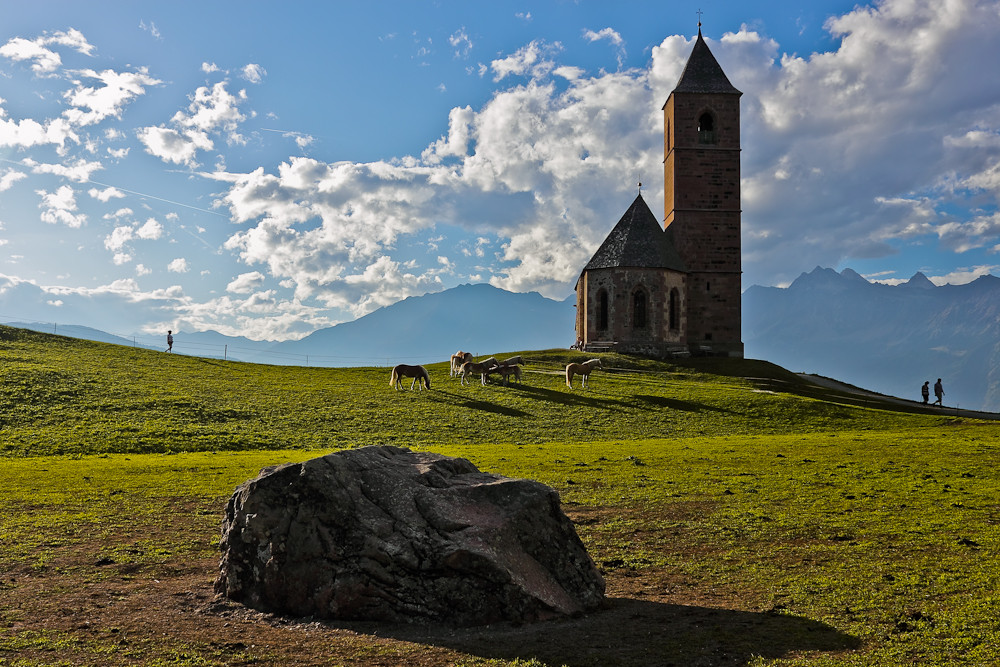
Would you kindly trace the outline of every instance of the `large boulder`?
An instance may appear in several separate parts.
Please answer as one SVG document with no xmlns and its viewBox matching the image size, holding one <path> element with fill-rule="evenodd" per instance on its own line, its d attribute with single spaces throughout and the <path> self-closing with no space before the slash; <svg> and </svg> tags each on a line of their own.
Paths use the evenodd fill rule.
<svg viewBox="0 0 1000 667">
<path fill-rule="evenodd" d="M 596 609 L 603 599 L 605 583 L 561 507 L 557 491 L 538 482 L 482 473 L 469 460 L 393 447 L 369 447 L 335 453 L 301 463 L 264 468 L 258 477 L 239 486 L 228 503 L 222 530 L 220 573 L 215 585 L 217 592 L 254 608 L 275 613 L 333 619 L 401 621 L 430 620 L 468 626 L 502 621 L 525 622 Z"/>
</svg>

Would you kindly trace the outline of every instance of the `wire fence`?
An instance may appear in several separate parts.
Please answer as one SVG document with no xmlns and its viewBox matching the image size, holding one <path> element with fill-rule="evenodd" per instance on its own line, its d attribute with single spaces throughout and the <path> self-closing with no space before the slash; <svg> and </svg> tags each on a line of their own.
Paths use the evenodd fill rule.
<svg viewBox="0 0 1000 667">
<path fill-rule="evenodd" d="M 174 333 L 171 352 L 191 356 L 274 365 L 329 367 L 390 367 L 402 362 L 429 363 L 449 360 L 452 352 L 441 350 L 428 350 L 426 354 L 410 355 L 395 355 L 391 357 L 293 353 L 270 349 L 280 343 L 264 342 L 257 346 L 242 345 L 230 343 L 213 343 L 186 338 L 184 333 Z M 0 324 L 68 337 L 162 351 L 167 351 L 166 335 L 118 333 L 95 329 L 80 325 L 70 325 L 0 314 Z"/>
</svg>

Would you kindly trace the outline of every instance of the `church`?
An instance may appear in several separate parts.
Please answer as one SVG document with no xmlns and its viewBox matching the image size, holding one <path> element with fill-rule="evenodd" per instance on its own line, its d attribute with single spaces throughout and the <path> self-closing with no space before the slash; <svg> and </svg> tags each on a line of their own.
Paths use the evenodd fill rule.
<svg viewBox="0 0 1000 667">
<path fill-rule="evenodd" d="M 740 98 L 742 93 L 732 85 L 702 37 L 699 24 L 698 37 L 679 80 L 664 105 L 664 217 L 661 227 L 640 193 L 582 271 L 576 285 L 576 330 L 578 343 L 586 351 L 613 351 L 663 358 L 697 355 L 742 357 L 741 316 Z"/>
</svg>

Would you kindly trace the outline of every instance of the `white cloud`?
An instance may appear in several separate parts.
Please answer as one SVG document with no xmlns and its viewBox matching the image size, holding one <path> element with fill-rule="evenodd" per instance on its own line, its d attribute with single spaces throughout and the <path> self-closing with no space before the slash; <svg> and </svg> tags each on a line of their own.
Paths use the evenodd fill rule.
<svg viewBox="0 0 1000 667">
<path fill-rule="evenodd" d="M 219 72 L 220 68 L 214 63 L 203 62 L 201 68 L 204 73 L 212 73 Z"/>
<path fill-rule="evenodd" d="M 83 70 L 77 73 L 82 78 L 95 81 L 99 85 L 88 87 L 78 82 L 74 89 L 65 93 L 65 98 L 72 108 L 64 112 L 64 116 L 75 126 L 93 125 L 111 116 L 120 118 L 123 107 L 140 95 L 144 95 L 147 87 L 161 84 L 161 81 L 150 76 L 144 67 L 136 72 L 117 72 L 109 69 L 99 72 L 92 70 Z"/>
<path fill-rule="evenodd" d="M 88 189 L 88 194 L 93 198 L 105 203 L 109 201 L 113 198 L 125 198 L 125 193 L 114 187 L 109 187 L 102 190 L 95 188 Z"/>
<path fill-rule="evenodd" d="M 456 58 L 463 58 L 468 56 L 473 47 L 473 43 L 464 26 L 448 37 L 449 44 L 454 48 L 454 54 Z"/>
<path fill-rule="evenodd" d="M 168 271 L 172 272 L 181 273 L 185 273 L 189 271 L 188 261 L 184 258 L 176 258 L 170 262 L 167 267 Z"/>
<path fill-rule="evenodd" d="M 499 81 L 509 76 L 528 76 L 537 78 L 543 77 L 556 66 L 552 59 L 562 48 L 560 43 L 548 44 L 537 39 L 510 56 L 493 60 L 490 66 L 494 73 L 494 80 Z"/>
<path fill-rule="evenodd" d="M 134 231 L 138 238 L 146 240 L 155 240 L 161 238 L 163 234 L 163 227 L 155 218 L 150 218 Z"/>
<path fill-rule="evenodd" d="M 105 239 L 104 244 L 106 249 L 117 252 L 120 251 L 127 242 L 133 239 L 134 235 L 134 229 L 130 226 L 117 226 Z"/>
<path fill-rule="evenodd" d="M 141 30 L 149 32 L 151 36 L 155 39 L 159 40 L 163 37 L 155 24 L 151 22 L 147 25 L 144 20 L 140 20 L 139 26 Z"/>
<path fill-rule="evenodd" d="M 265 69 L 258 64 L 251 63 L 243 67 L 240 71 L 240 77 L 248 81 L 248 82 L 257 84 L 261 82 L 267 73 Z"/>
<path fill-rule="evenodd" d="M 244 139 L 237 131 L 240 123 L 246 118 L 239 110 L 239 105 L 246 100 L 245 90 L 233 95 L 226 90 L 226 82 L 220 82 L 210 87 L 204 86 L 197 89 L 187 110 L 177 112 L 170 121 L 171 127 L 164 125 L 141 128 L 137 133 L 147 152 L 167 162 L 195 167 L 197 152 L 213 150 L 215 145 L 210 136 L 215 133 L 225 133 L 228 143 L 243 143 Z"/>
<path fill-rule="evenodd" d="M 247 294 L 251 293 L 259 287 L 265 279 L 264 275 L 257 271 L 244 273 L 238 276 L 228 284 L 226 290 L 229 292 L 241 294 Z"/>
<path fill-rule="evenodd" d="M 43 209 L 39 219 L 50 224 L 62 224 L 72 228 L 81 228 L 86 221 L 86 215 L 77 212 L 77 205 L 74 192 L 70 186 L 64 185 L 54 192 L 42 190 L 35 191 L 42 199 L 39 208 Z"/>
<path fill-rule="evenodd" d="M 26 173 L 13 169 L 5 169 L 0 175 L 0 193 L 8 190 L 17 182 L 28 177 Z"/>
<path fill-rule="evenodd" d="M 61 66 L 62 60 L 59 53 L 47 47 L 52 46 L 61 46 L 68 47 L 85 55 L 91 55 L 94 49 L 87 41 L 79 30 L 71 29 L 64 32 L 60 31 L 50 34 L 44 33 L 42 37 L 31 40 L 17 37 L 10 40 L 0 48 L 0 55 L 15 61 L 33 61 L 32 68 L 37 74 L 47 74 L 53 72 Z"/>
<path fill-rule="evenodd" d="M 29 158 L 22 162 L 31 169 L 34 174 L 52 174 L 63 177 L 76 182 L 83 183 L 89 181 L 92 174 L 96 171 L 103 170 L 103 165 L 99 162 L 87 161 L 82 158 L 68 163 L 38 163 Z"/>
</svg>

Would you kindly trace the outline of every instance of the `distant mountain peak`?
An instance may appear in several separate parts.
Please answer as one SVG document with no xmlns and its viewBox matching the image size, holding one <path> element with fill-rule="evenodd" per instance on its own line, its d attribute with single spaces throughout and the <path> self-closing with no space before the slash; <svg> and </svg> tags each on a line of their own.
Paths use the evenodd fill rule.
<svg viewBox="0 0 1000 667">
<path fill-rule="evenodd" d="M 845 289 L 856 284 L 856 277 L 867 284 L 866 280 L 853 271 L 845 270 L 844 274 L 840 274 L 831 268 L 823 268 L 818 266 L 809 273 L 803 273 L 790 284 L 789 289 L 797 290 L 810 289 L 836 290 Z"/>
<path fill-rule="evenodd" d="M 926 275 L 918 271 L 905 283 L 900 284 L 908 288 L 927 289 L 935 289 L 936 285 L 927 278 Z"/>
</svg>

